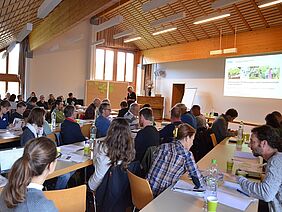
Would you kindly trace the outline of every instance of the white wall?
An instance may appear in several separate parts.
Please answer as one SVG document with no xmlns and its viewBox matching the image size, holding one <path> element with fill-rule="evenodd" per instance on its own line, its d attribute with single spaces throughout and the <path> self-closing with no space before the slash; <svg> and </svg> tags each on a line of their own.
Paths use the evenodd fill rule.
<svg viewBox="0 0 282 212">
<path fill-rule="evenodd" d="M 66 97 L 69 92 L 73 92 L 76 98 L 84 98 L 85 86 L 85 80 L 89 78 L 89 70 L 90 48 L 89 42 L 91 31 L 90 23 L 86 21 L 81 23 L 70 31 L 65 33 L 61 36 L 49 42 L 45 45 L 37 49 L 33 53 L 33 58 L 28 60 L 27 68 L 26 89 L 27 97 L 31 91 L 35 91 L 38 96 L 42 94 L 46 96 L 50 93 L 52 93 L 56 96 L 62 95 Z"/>
<path fill-rule="evenodd" d="M 223 96 L 224 76 L 224 64 L 225 62 L 223 58 L 217 59 L 210 59 L 187 61 L 164 63 L 158 65 L 158 69 L 166 70 L 166 77 L 159 79 L 157 83 L 160 85 L 160 92 L 165 98 L 165 117 L 169 118 L 169 110 L 171 107 L 172 85 L 174 83 L 186 83 L 186 87 L 197 88 L 197 93 L 193 104 L 199 104 L 202 108 L 202 112 L 209 112 L 213 109 L 217 112 L 222 113 L 226 111 L 227 109 L 232 107 L 238 110 L 239 116 L 236 120 L 243 120 L 256 123 L 265 123 L 264 118 L 266 114 L 275 110 L 282 112 L 282 100 L 274 99 L 253 98 L 239 97 L 229 97 Z"/>
</svg>

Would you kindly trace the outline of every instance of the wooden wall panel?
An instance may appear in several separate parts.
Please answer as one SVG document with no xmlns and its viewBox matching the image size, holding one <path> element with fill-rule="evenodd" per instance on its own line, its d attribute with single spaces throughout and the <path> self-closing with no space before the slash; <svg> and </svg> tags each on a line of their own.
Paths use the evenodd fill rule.
<svg viewBox="0 0 282 212">
<path fill-rule="evenodd" d="M 51 39 L 63 33 L 70 29 L 78 23 L 88 17 L 91 17 L 95 11 L 104 6 L 112 0 L 79 0 L 81 1 L 73 0 L 65 0 L 46 18 L 44 20 L 41 24 L 34 29 L 30 35 L 30 46 L 31 50 L 33 50 L 47 42 Z"/>
<path fill-rule="evenodd" d="M 214 38 L 181 44 L 153 49 L 142 51 L 142 55 L 144 55 L 144 59 L 143 64 L 147 64 L 168 62 L 188 60 L 211 58 L 235 56 L 266 53 L 281 52 L 282 50 L 282 27 L 275 27 L 249 32 L 239 33 L 237 36 L 237 44 L 238 52 L 235 54 L 224 54 L 220 55 L 210 56 L 209 51 L 219 49 L 219 38 Z M 230 35 L 226 36 L 223 36 L 222 48 L 232 48 L 233 46 L 234 35 Z"/>
</svg>

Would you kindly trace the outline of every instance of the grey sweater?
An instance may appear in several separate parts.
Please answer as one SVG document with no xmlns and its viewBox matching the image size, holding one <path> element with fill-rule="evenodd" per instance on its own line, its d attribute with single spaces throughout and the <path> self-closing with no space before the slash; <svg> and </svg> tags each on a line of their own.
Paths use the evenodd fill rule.
<svg viewBox="0 0 282 212">
<path fill-rule="evenodd" d="M 38 212 L 42 211 L 47 212 L 58 212 L 58 211 L 53 202 L 49 200 L 48 201 L 44 195 L 43 191 L 32 188 L 29 188 L 26 195 L 26 200 L 22 203 L 18 204 L 18 206 L 14 208 L 11 209 L 6 207 L 6 205 L 4 202 L 4 201 L 1 196 L 0 198 L 0 211 L 3 212 Z"/>
<path fill-rule="evenodd" d="M 248 193 L 253 197 L 263 200 L 270 203 L 269 204 L 270 212 L 281 212 L 282 210 L 282 165 L 281 167 L 282 161 L 282 153 L 280 152 L 276 152 L 267 162 L 266 171 L 266 175 L 263 181 L 259 183 L 255 182 L 252 182 L 243 177 L 238 177 L 238 181 L 244 191 Z"/>
</svg>

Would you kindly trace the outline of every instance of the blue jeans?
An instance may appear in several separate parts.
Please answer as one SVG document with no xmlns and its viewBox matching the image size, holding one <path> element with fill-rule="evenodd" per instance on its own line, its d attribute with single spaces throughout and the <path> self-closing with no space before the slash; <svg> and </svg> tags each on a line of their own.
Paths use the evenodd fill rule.
<svg viewBox="0 0 282 212">
<path fill-rule="evenodd" d="M 68 182 L 71 177 L 75 172 L 76 171 L 71 171 L 73 172 L 70 172 L 66 174 L 59 176 L 56 183 L 55 189 L 58 190 L 62 189 L 66 189 L 67 185 Z"/>
</svg>

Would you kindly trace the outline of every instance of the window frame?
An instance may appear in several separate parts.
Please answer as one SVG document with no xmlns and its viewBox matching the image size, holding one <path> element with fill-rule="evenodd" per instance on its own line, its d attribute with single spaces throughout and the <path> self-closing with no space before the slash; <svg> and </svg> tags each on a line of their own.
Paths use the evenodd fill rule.
<svg viewBox="0 0 282 212">
<path fill-rule="evenodd" d="M 19 73 L 19 64 L 18 67 L 18 74 L 10 74 L 8 73 L 9 69 L 9 59 L 10 55 L 8 52 L 5 59 L 6 59 L 6 73 L 0 73 L 0 79 L 1 79 L 0 81 L 4 81 L 5 83 L 6 84 L 4 93 L 7 93 L 8 91 L 8 82 L 18 82 L 19 84 L 19 93 L 17 94 L 21 94 L 21 89 L 20 91 L 21 85 L 21 81 Z M 7 49 L 3 49 L 1 50 L 0 51 L 1 52 L 3 52 Z M 19 52 L 20 55 L 20 50 Z M 20 45 L 19 48 L 20 49 Z M 3 98 L 2 96 L 1 98 Z"/>
<path fill-rule="evenodd" d="M 133 50 L 122 49 L 105 47 L 98 47 L 94 50 L 96 51 L 98 49 L 104 50 L 104 56 L 103 75 L 103 79 L 101 79 L 101 80 L 105 80 L 105 72 L 106 56 L 106 50 L 110 50 L 114 52 L 114 56 L 113 71 L 113 80 L 106 80 L 107 81 L 126 82 L 130 84 L 131 85 L 135 86 L 136 82 L 137 63 L 137 52 Z M 117 68 L 118 52 L 123 52 L 125 53 L 125 57 L 124 74 L 124 80 L 122 81 L 117 81 Z M 126 81 L 126 61 L 127 53 L 132 53 L 134 57 L 133 62 L 133 77 L 132 82 L 130 82 Z M 94 80 L 100 80 L 95 78 L 96 76 L 96 56 L 95 57 L 95 67 Z M 96 55 L 96 52 L 95 54 Z"/>
</svg>

